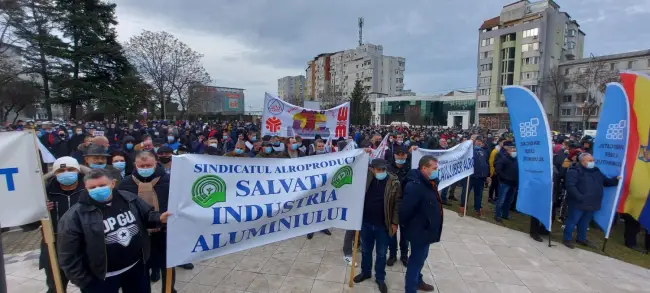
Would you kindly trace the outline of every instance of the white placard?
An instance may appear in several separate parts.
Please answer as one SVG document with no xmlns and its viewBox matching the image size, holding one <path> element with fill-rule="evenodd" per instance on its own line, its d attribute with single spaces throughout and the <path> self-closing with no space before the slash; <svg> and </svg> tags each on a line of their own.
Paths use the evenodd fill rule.
<svg viewBox="0 0 650 293">
<path fill-rule="evenodd" d="M 37 155 L 34 134 L 29 131 L 19 131 L 15 132 L 0 132 L 0 224 L 4 227 L 12 227 L 27 224 L 48 217 L 45 201 L 45 197 L 40 168 L 40 163 Z"/>
<path fill-rule="evenodd" d="M 432 150 L 419 148 L 413 151 L 411 165 L 413 169 L 419 168 L 418 167 L 419 160 L 425 155 L 430 155 L 438 159 L 438 166 L 440 182 L 437 189 L 441 190 L 462 179 L 473 174 L 474 173 L 473 150 L 473 141 L 467 141 L 447 150 Z"/>
<path fill-rule="evenodd" d="M 167 266 L 172 267 L 215 257 L 283 240 L 332 227 L 350 230 L 360 230 L 363 211 L 369 156 L 362 149 L 329 154 L 289 159 L 223 157 L 191 154 L 173 157 L 170 188 L 169 211 L 173 214 L 167 224 Z"/>
<path fill-rule="evenodd" d="M 93 136 L 96 137 L 100 136 L 104 136 L 104 131 L 95 130 L 93 133 Z"/>
</svg>

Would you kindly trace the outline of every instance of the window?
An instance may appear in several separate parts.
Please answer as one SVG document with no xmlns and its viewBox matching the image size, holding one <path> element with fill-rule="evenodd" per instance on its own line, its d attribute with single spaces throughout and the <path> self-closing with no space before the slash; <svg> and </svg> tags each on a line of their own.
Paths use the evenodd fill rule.
<svg viewBox="0 0 650 293">
<path fill-rule="evenodd" d="M 570 71 L 570 69 L 568 68 L 566 68 L 564 73 L 565 75 L 569 75 Z"/>
<path fill-rule="evenodd" d="M 480 84 L 482 84 L 487 85 L 491 83 L 491 77 L 483 77 L 481 78 L 480 79 Z"/>
<path fill-rule="evenodd" d="M 564 82 L 563 84 L 563 88 L 565 89 L 568 89 L 570 85 L 568 82 Z"/>
<path fill-rule="evenodd" d="M 397 78 L 396 81 L 398 83 L 403 83 L 403 78 Z"/>
<path fill-rule="evenodd" d="M 537 42 L 529 44 L 523 44 L 522 47 L 522 52 L 525 52 L 537 50 L 539 49 L 539 43 Z"/>
<path fill-rule="evenodd" d="M 585 102 L 587 98 L 587 94 L 585 93 L 579 93 L 581 94 L 576 94 L 576 102 L 579 103 L 583 103 Z"/>
<path fill-rule="evenodd" d="M 525 85 L 527 86 L 523 86 L 527 88 L 534 93 L 537 93 L 538 87 L 537 85 Z"/>
<path fill-rule="evenodd" d="M 481 96 L 490 95 L 491 91 L 490 89 L 479 89 L 479 95 Z"/>
<path fill-rule="evenodd" d="M 521 77 L 522 80 L 534 80 L 538 78 L 538 74 L 540 74 L 536 71 L 532 71 L 530 72 L 522 72 Z"/>
<path fill-rule="evenodd" d="M 570 95 L 567 95 L 563 96 L 563 102 L 566 103 L 571 103 L 572 101 L 572 96 Z"/>
<path fill-rule="evenodd" d="M 481 40 L 481 45 L 482 47 L 492 45 L 494 42 L 494 38 L 487 38 L 489 39 L 485 39 Z"/>
<path fill-rule="evenodd" d="M 575 116 L 583 116 L 584 114 L 583 108 L 578 107 L 577 109 L 576 107 Z"/>
<path fill-rule="evenodd" d="M 489 106 L 489 101 L 480 101 L 479 104 L 479 108 L 488 108 Z"/>
<path fill-rule="evenodd" d="M 539 57 L 528 57 L 523 59 L 523 63 L 526 65 L 534 64 L 538 64 L 539 62 Z"/>
<path fill-rule="evenodd" d="M 615 63 L 610 63 L 610 69 L 611 71 L 615 70 Z M 649 61 L 649 66 L 650 64 L 650 59 Z"/>
<path fill-rule="evenodd" d="M 568 32 L 568 35 L 572 37 L 576 35 L 576 30 L 572 29 L 571 28 Z"/>
<path fill-rule="evenodd" d="M 532 28 L 534 29 L 524 30 L 523 33 L 523 38 L 538 36 L 539 29 L 537 28 Z"/>
<path fill-rule="evenodd" d="M 627 69 L 632 69 L 633 65 L 633 61 L 628 61 Z"/>
<path fill-rule="evenodd" d="M 573 109 L 561 109 L 561 111 L 560 115 L 563 116 L 571 116 L 572 110 Z"/>
<path fill-rule="evenodd" d="M 485 64 L 481 65 L 481 71 L 491 71 L 493 67 L 491 63 L 489 64 Z"/>
</svg>

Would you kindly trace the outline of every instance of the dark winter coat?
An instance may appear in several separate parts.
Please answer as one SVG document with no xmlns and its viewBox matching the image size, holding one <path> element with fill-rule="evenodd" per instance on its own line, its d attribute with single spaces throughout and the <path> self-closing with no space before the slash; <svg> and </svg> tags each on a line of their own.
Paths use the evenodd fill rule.
<svg viewBox="0 0 650 293">
<path fill-rule="evenodd" d="M 490 176 L 489 155 L 487 151 L 483 148 L 479 147 L 473 147 L 473 151 L 474 173 L 470 177 L 477 178 L 486 178 Z"/>
<path fill-rule="evenodd" d="M 589 211 L 595 211 L 600 210 L 603 196 L 603 191 L 605 186 L 615 186 L 619 183 L 616 177 L 612 178 L 608 178 L 596 167 L 589 169 L 586 168 L 580 164 L 575 164 L 566 173 L 566 185 L 568 204 L 571 205 L 580 210 Z"/>
<path fill-rule="evenodd" d="M 495 159 L 495 172 L 497 173 L 500 183 L 508 184 L 508 185 L 516 187 L 518 186 L 519 173 L 518 172 L 518 164 L 517 159 L 510 156 L 508 152 L 502 149 L 499 153 Z"/>
<path fill-rule="evenodd" d="M 399 212 L 400 221 L 400 225 L 404 227 L 408 240 L 415 245 L 421 245 L 439 242 L 442 231 L 443 223 L 443 217 L 442 202 L 437 187 L 439 182 L 436 180 L 430 180 L 423 175 L 419 169 L 411 169 L 407 175 L 406 179 L 406 183 Z"/>
</svg>

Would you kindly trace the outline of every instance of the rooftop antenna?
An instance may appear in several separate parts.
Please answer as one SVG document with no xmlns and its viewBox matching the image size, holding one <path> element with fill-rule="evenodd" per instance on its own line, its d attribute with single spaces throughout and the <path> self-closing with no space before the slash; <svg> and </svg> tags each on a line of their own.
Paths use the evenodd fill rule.
<svg viewBox="0 0 650 293">
<path fill-rule="evenodd" d="M 359 35 L 359 46 L 362 46 L 363 44 L 363 37 L 362 39 L 363 33 L 364 19 L 363 17 L 359 17 L 358 19 Z"/>
</svg>

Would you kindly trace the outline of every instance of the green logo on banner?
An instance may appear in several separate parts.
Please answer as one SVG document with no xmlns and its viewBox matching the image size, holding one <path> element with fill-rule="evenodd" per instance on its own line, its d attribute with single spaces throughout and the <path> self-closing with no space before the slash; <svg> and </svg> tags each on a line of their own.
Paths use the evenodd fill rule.
<svg viewBox="0 0 650 293">
<path fill-rule="evenodd" d="M 200 206 L 204 208 L 209 208 L 216 203 L 226 201 L 226 183 L 219 177 L 215 175 L 204 175 L 196 180 L 193 184 L 191 193 L 192 195 L 192 200 Z"/>
<path fill-rule="evenodd" d="M 353 169 L 349 166 L 343 166 L 335 173 L 332 179 L 332 185 L 336 188 L 340 188 L 345 185 L 348 184 L 352 184 L 353 173 Z"/>
</svg>

